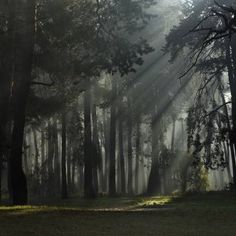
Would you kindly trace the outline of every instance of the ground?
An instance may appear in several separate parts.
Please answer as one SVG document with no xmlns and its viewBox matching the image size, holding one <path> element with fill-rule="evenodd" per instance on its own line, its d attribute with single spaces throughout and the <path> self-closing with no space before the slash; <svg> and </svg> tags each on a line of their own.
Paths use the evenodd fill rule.
<svg viewBox="0 0 236 236">
<path fill-rule="evenodd" d="M 190 194 L 183 197 L 156 197 L 118 198 L 109 199 L 104 197 L 94 200 L 86 200 L 75 198 L 53 204 L 48 202 L 45 206 L 40 205 L 36 206 L 20 207 L 0 207 L 0 236 L 77 236 L 96 235 L 100 236 L 105 235 L 137 236 L 141 235 L 174 236 L 212 236 L 231 236 L 236 235 L 236 193 L 206 193 L 204 194 Z"/>
</svg>

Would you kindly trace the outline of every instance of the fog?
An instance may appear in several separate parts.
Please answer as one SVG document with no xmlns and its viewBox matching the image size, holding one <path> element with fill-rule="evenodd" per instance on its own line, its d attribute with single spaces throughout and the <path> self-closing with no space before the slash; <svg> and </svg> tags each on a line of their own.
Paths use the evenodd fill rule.
<svg viewBox="0 0 236 236">
<path fill-rule="evenodd" d="M 0 192 L 15 204 L 24 204 L 35 199 L 80 196 L 87 198 L 107 196 L 168 195 L 176 193 L 228 190 L 233 186 L 236 179 L 235 152 L 235 114 L 234 101 L 235 53 L 235 15 L 224 5 L 211 2 L 176 0 L 142 1 L 107 1 L 63 1 L 41 1 L 33 6 L 24 3 L 24 8 L 17 2 L 10 12 L 8 4 L 0 3 L 7 14 L 0 10 L 3 19 L 0 20 L 1 60 L 0 70 L 3 75 L 0 92 L 1 127 L 0 132 L 1 155 L 0 159 L 1 177 Z M 228 18 L 229 24 L 222 24 L 221 14 Z M 212 7 L 213 16 L 206 16 Z"/>
</svg>

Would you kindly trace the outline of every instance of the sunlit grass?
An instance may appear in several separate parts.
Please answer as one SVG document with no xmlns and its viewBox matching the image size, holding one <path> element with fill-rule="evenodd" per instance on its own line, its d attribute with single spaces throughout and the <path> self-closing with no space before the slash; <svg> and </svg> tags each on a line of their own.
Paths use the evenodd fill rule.
<svg viewBox="0 0 236 236">
<path fill-rule="evenodd" d="M 172 196 L 162 196 L 158 197 L 154 197 L 141 199 L 140 203 L 139 201 L 137 205 L 139 207 L 151 207 L 164 206 L 169 203 L 172 202 L 173 198 Z"/>
</svg>

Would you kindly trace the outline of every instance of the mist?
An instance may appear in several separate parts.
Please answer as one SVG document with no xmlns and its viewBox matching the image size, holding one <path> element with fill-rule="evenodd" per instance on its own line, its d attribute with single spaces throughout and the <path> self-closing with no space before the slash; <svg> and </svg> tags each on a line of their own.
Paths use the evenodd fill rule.
<svg viewBox="0 0 236 236">
<path fill-rule="evenodd" d="M 107 223 L 115 212 L 124 212 L 123 224 L 129 222 L 127 228 L 131 227 L 134 218 L 150 210 L 160 213 L 162 208 L 168 215 L 170 208 L 173 212 L 186 207 L 186 216 L 196 205 L 194 201 L 201 201 L 208 206 L 208 196 L 216 196 L 216 207 L 233 199 L 236 188 L 236 81 L 236 3 L 232 0 L 205 1 L 169 0 L 97 0 L 36 0 L 0 1 L 0 219 L 2 206 L 14 206 L 35 205 L 40 213 L 44 205 L 52 212 L 60 206 L 69 214 L 85 209 L 85 214 L 100 211 L 102 215 L 111 210 Z M 140 232 L 118 229 L 118 235 L 146 235 L 148 228 L 153 229 L 153 236 L 157 231 L 152 217 L 148 226 L 141 220 Z M 70 225 L 63 235 L 77 235 L 78 231 Z M 86 222 L 81 235 L 93 235 Z M 181 233 L 178 226 L 172 233 L 178 231 L 178 235 L 185 235 L 191 227 Z M 166 228 L 162 235 L 174 235 Z M 100 222 L 95 235 L 101 235 Z M 204 228 L 201 232 L 206 232 L 214 226 Z M 199 213 L 204 207 L 197 205 Z M 114 229 L 119 224 L 112 222 Z M 8 236 L 17 235 L 3 232 Z M 229 233 L 235 230 L 229 227 Z M 106 233 L 111 234 L 108 227 Z M 27 206 L 23 211 L 28 212 Z M 199 231 L 193 227 L 195 233 Z"/>
</svg>

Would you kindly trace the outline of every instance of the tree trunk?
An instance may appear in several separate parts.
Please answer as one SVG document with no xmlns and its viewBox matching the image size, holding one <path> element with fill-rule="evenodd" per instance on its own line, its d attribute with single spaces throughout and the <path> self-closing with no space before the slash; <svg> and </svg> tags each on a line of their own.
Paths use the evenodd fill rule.
<svg viewBox="0 0 236 236">
<path fill-rule="evenodd" d="M 67 199 L 68 197 L 67 187 L 66 170 L 66 113 L 64 112 L 63 111 L 61 117 L 62 131 L 62 135 L 61 133 L 62 139 L 62 146 L 61 163 L 61 175 L 62 177 L 61 182 L 62 183 L 61 190 L 61 195 L 62 199 Z"/>
<path fill-rule="evenodd" d="M 1 205 L 2 197 L 2 175 L 3 161 L 1 153 L 0 156 L 0 203 Z"/>
<path fill-rule="evenodd" d="M 116 103 L 117 89 L 117 83 L 116 78 L 112 78 L 112 101 L 111 108 L 110 127 L 110 160 L 109 179 L 109 195 L 111 196 L 115 196 L 116 194 L 116 119 L 117 107 Z"/>
<path fill-rule="evenodd" d="M 71 158 L 72 160 L 71 155 L 72 155 L 71 150 L 71 146 L 70 142 L 68 142 L 67 153 L 67 161 L 66 159 L 67 163 L 66 162 L 67 166 L 67 182 L 69 195 L 71 192 L 71 162 L 72 164 Z"/>
<path fill-rule="evenodd" d="M 133 164 L 132 166 L 133 161 L 133 157 L 132 142 L 133 124 L 132 119 L 131 108 L 131 98 L 129 94 L 128 96 L 128 102 L 127 100 L 128 106 L 128 110 L 129 114 L 127 116 L 127 132 L 128 150 L 128 191 L 129 195 L 133 195 Z"/>
<path fill-rule="evenodd" d="M 10 169 L 12 190 L 13 204 L 16 205 L 22 205 L 27 204 L 27 187 L 26 178 L 22 168 L 22 150 L 24 133 L 25 119 L 25 115 L 27 100 L 30 88 L 31 79 L 31 75 L 33 55 L 34 42 L 35 18 L 35 2 L 32 0 L 25 1 L 18 1 L 18 8 L 24 9 L 22 18 L 18 23 L 16 29 L 16 35 L 15 48 L 17 57 L 15 61 L 15 67 L 13 91 L 13 127 L 11 143 L 10 165 Z"/>
<path fill-rule="evenodd" d="M 107 111 L 103 110 L 103 129 L 104 145 L 104 149 L 105 153 L 104 158 L 104 163 L 102 167 L 102 191 L 105 192 L 103 193 L 108 192 L 108 182 L 109 164 L 109 133 L 109 128 L 108 123 L 106 117 L 106 112 Z"/>
<path fill-rule="evenodd" d="M 49 196 L 54 196 L 54 174 L 53 161 L 55 152 L 54 147 L 53 133 L 54 131 L 53 126 L 50 119 L 49 118 L 47 129 L 48 142 L 47 145 L 47 157 L 48 155 L 47 162 L 47 167 L 48 179 L 46 179 L 46 194 Z"/>
<path fill-rule="evenodd" d="M 172 116 L 173 125 L 172 130 L 171 145 L 171 151 L 174 152 L 175 150 L 175 131 L 176 121 L 174 116 Z"/>
<path fill-rule="evenodd" d="M 140 184 L 139 178 L 140 166 L 140 151 L 141 153 L 140 139 L 141 133 L 140 126 L 141 124 L 140 119 L 138 116 L 136 123 L 136 161 L 135 178 L 135 185 L 136 193 L 139 194 L 140 190 L 139 188 Z"/>
<path fill-rule="evenodd" d="M 41 164 L 42 162 L 41 167 L 42 169 L 45 174 L 46 174 L 45 171 L 46 171 L 45 164 L 46 160 L 45 155 L 45 133 L 43 129 L 41 132 Z"/>
<path fill-rule="evenodd" d="M 1 49 L 1 57 L 0 72 L 1 76 L 0 83 L 0 156 L 6 156 L 10 145 L 9 139 L 7 136 L 7 128 L 9 120 L 9 109 L 11 93 L 11 86 L 14 73 L 13 69 L 14 67 L 14 62 L 15 52 L 14 48 L 15 40 L 15 32 L 16 4 L 15 0 L 9 0 L 2 3 L 2 7 L 3 7 L 2 11 L 9 15 L 8 20 L 8 32 L 1 35 L 1 40 L 8 42 Z"/>
<path fill-rule="evenodd" d="M 37 181 L 39 184 L 40 178 L 39 162 L 39 150 L 37 140 L 37 134 L 35 129 L 34 128 L 32 129 L 33 133 L 34 142 L 35 152 L 35 156 L 34 171 L 35 176 L 36 174 Z"/>
<path fill-rule="evenodd" d="M 124 152 L 123 135 L 123 120 L 122 116 L 120 116 L 118 122 L 118 131 L 119 147 L 119 151 L 120 169 L 121 187 L 121 192 L 122 194 L 126 194 L 126 186 L 125 169 L 125 165 Z M 119 112 L 121 115 L 121 110 Z"/>
<path fill-rule="evenodd" d="M 159 146 L 158 131 L 158 123 L 157 125 L 155 121 L 156 113 L 157 112 L 153 112 L 152 117 L 152 141 L 152 163 L 151 170 L 148 181 L 147 194 L 150 195 L 159 194 L 161 190 L 160 170 L 159 163 Z"/>
<path fill-rule="evenodd" d="M 74 156 L 74 151 L 72 148 L 72 168 L 71 183 L 71 188 L 73 193 L 75 189 L 75 175 L 76 171 L 75 173 L 76 169 L 76 160 Z"/>
<path fill-rule="evenodd" d="M 99 139 L 98 132 L 98 126 L 96 106 L 95 101 L 95 96 L 93 99 L 92 115 L 93 127 L 93 134 L 94 158 L 93 174 L 94 180 L 94 186 L 95 194 L 97 194 L 99 190 L 98 175 L 98 169 L 101 169 L 101 152 Z M 96 94 L 95 91 L 94 94 Z"/>
<path fill-rule="evenodd" d="M 231 52 L 230 43 L 225 43 L 227 44 L 226 53 L 226 60 L 227 64 L 229 81 L 231 93 L 232 109 L 232 120 L 233 126 L 230 137 L 231 155 L 232 164 L 233 170 L 233 183 L 235 187 L 236 185 L 236 164 L 234 148 L 236 147 L 236 45 L 233 46 L 234 50 L 232 50 L 232 56 L 230 52 Z M 234 36 L 234 41 L 236 41 L 235 37 Z"/>
<path fill-rule="evenodd" d="M 95 197 L 95 193 L 93 183 L 93 167 L 92 150 L 91 129 L 91 92 L 90 83 L 88 87 L 89 88 L 85 91 L 84 98 L 84 197 L 87 198 L 93 198 Z"/>
<path fill-rule="evenodd" d="M 60 162 L 59 152 L 58 141 L 58 134 L 57 119 L 54 118 L 53 125 L 53 131 L 52 144 L 54 148 L 54 177 L 55 193 L 60 194 L 61 179 Z"/>
</svg>

